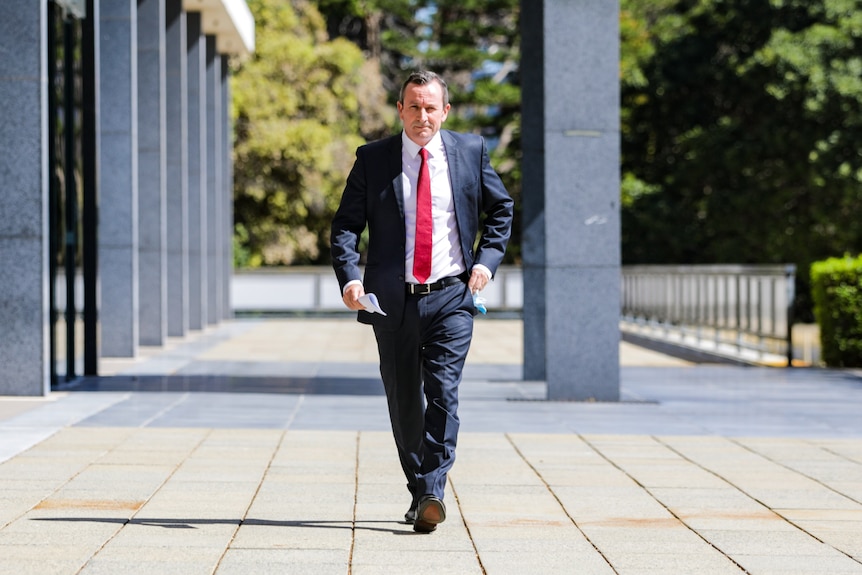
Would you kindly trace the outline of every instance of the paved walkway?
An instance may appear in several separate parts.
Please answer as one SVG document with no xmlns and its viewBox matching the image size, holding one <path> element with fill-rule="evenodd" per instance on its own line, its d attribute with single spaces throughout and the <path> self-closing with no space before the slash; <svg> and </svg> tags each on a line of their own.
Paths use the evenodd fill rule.
<svg viewBox="0 0 862 575">
<path fill-rule="evenodd" d="M 138 360 L 106 362 L 102 370 L 114 374 L 41 399 L 0 398 L 0 574 L 132 573 L 465 574 L 862 574 L 862 376 L 852 371 L 695 366 L 629 346 L 621 345 L 622 403 L 544 402 L 544 383 L 521 381 L 519 321 L 480 319 L 462 390 L 462 435 L 446 499 L 449 518 L 433 535 L 418 535 L 400 521 L 408 503 L 388 428 L 369 329 L 344 320 L 236 320 L 160 350 L 146 350 Z"/>
</svg>

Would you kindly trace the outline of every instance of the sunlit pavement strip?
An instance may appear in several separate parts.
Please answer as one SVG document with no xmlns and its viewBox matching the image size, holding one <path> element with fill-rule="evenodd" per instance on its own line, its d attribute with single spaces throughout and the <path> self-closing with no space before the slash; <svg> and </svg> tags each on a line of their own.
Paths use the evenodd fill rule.
<svg viewBox="0 0 862 575">
<path fill-rule="evenodd" d="M 11 574 L 324 573 L 600 573 L 753 573 L 862 574 L 862 440 L 740 439 L 709 437 L 473 433 L 463 435 L 447 496 L 448 518 L 433 535 L 420 535 L 399 521 L 408 506 L 390 435 L 386 432 L 68 427 L 0 465 L 0 571 Z"/>
</svg>

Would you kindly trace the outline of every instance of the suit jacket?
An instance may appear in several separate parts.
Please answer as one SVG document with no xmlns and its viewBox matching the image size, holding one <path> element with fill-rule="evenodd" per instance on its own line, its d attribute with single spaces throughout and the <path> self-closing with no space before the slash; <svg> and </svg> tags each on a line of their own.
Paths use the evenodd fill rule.
<svg viewBox="0 0 862 575">
<path fill-rule="evenodd" d="M 357 320 L 385 329 L 394 329 L 401 325 L 406 297 L 405 279 L 406 237 L 402 175 L 402 140 L 400 134 L 358 147 L 356 159 L 347 181 L 339 207 L 332 223 L 331 236 L 331 251 L 334 269 L 341 289 L 351 280 L 362 279 L 366 293 L 375 293 L 386 316 L 359 311 Z M 477 263 L 481 263 L 494 273 L 502 260 L 511 231 L 513 212 L 513 202 L 499 177 L 490 165 L 484 139 L 476 135 L 440 130 L 447 158 L 461 248 L 468 271 Z M 367 260 L 363 280 L 360 269 L 360 238 L 367 225 L 368 231 Z"/>
</svg>

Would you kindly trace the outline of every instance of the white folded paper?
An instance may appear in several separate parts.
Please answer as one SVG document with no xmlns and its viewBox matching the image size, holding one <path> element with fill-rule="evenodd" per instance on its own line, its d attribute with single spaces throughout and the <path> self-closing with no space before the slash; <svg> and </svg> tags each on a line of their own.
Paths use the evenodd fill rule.
<svg viewBox="0 0 862 575">
<path fill-rule="evenodd" d="M 388 315 L 380 308 L 378 300 L 375 294 L 371 293 L 367 293 L 359 298 L 359 302 L 362 303 L 366 311 L 370 313 L 378 313 L 384 316 Z"/>
</svg>

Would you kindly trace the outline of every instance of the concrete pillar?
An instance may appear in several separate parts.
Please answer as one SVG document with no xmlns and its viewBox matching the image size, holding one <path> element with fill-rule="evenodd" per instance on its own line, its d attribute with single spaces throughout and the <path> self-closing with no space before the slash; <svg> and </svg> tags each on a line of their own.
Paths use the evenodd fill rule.
<svg viewBox="0 0 862 575">
<path fill-rule="evenodd" d="M 0 83 L 0 101 L 5 111 L 0 128 L 0 248 L 0 395 L 45 395 L 50 392 L 48 287 L 49 279 L 48 181 L 47 24 L 47 2 L 31 0 L 24 2 L 5 2 L 0 5 Z"/>
<path fill-rule="evenodd" d="M 206 249 L 207 271 L 207 324 L 217 324 L 222 316 L 222 275 L 223 263 L 220 258 L 223 250 L 221 243 L 224 234 L 222 214 L 223 210 L 222 167 L 223 162 L 221 134 L 222 130 L 221 100 L 222 90 L 221 58 L 216 49 L 216 36 L 206 35 L 206 125 L 208 129 L 206 138 L 207 156 L 206 186 L 207 192 L 207 236 Z"/>
<path fill-rule="evenodd" d="M 100 315 L 102 356 L 115 357 L 135 357 L 139 342 L 139 310 L 138 169 L 137 0 L 100 0 L 100 81 L 98 86 L 100 107 L 99 166 L 99 252 L 101 291 Z"/>
<path fill-rule="evenodd" d="M 166 0 L 166 140 L 167 266 L 167 331 L 169 336 L 180 337 L 185 336 L 189 329 L 189 279 L 188 198 L 188 98 L 187 43 L 186 13 L 182 9 L 182 0 Z"/>
<path fill-rule="evenodd" d="M 140 344 L 158 346 L 165 344 L 167 334 L 167 291 L 166 160 L 166 109 L 165 8 L 163 0 L 138 0 L 137 45 L 138 67 L 138 135 L 139 179 L 138 183 L 139 225 L 139 250 Z"/>
<path fill-rule="evenodd" d="M 545 224 L 545 201 L 544 138 L 545 134 L 544 87 L 545 76 L 544 65 L 544 0 L 533 2 L 521 0 L 521 24 L 522 44 L 520 70 L 522 78 L 522 181 L 530 185 L 522 185 L 522 265 L 524 298 L 523 303 L 523 360 L 524 378 L 528 380 L 545 380 L 546 374 Z"/>
<path fill-rule="evenodd" d="M 222 185 L 224 197 L 222 201 L 223 209 L 223 252 L 222 257 L 223 265 L 222 296 L 222 318 L 228 319 L 233 316 L 231 305 L 230 285 L 233 272 L 233 172 L 232 152 L 233 148 L 233 131 L 230 119 L 230 104 L 231 100 L 230 85 L 229 56 L 221 55 L 222 87 L 221 105 L 222 121 L 222 152 L 223 176 Z"/>
<path fill-rule="evenodd" d="M 523 191 L 524 351 L 524 378 L 546 380 L 549 399 L 596 400 L 615 401 L 619 399 L 619 327 L 620 259 L 619 204 L 619 2 L 603 0 L 546 0 L 522 1 L 523 160 Z"/>
<path fill-rule="evenodd" d="M 206 190 L 207 176 L 206 59 L 206 49 L 200 13 L 190 12 L 187 16 L 187 57 L 188 91 L 188 230 L 189 286 L 189 328 L 195 330 L 203 329 L 207 324 L 207 232 L 207 199 Z"/>
</svg>

